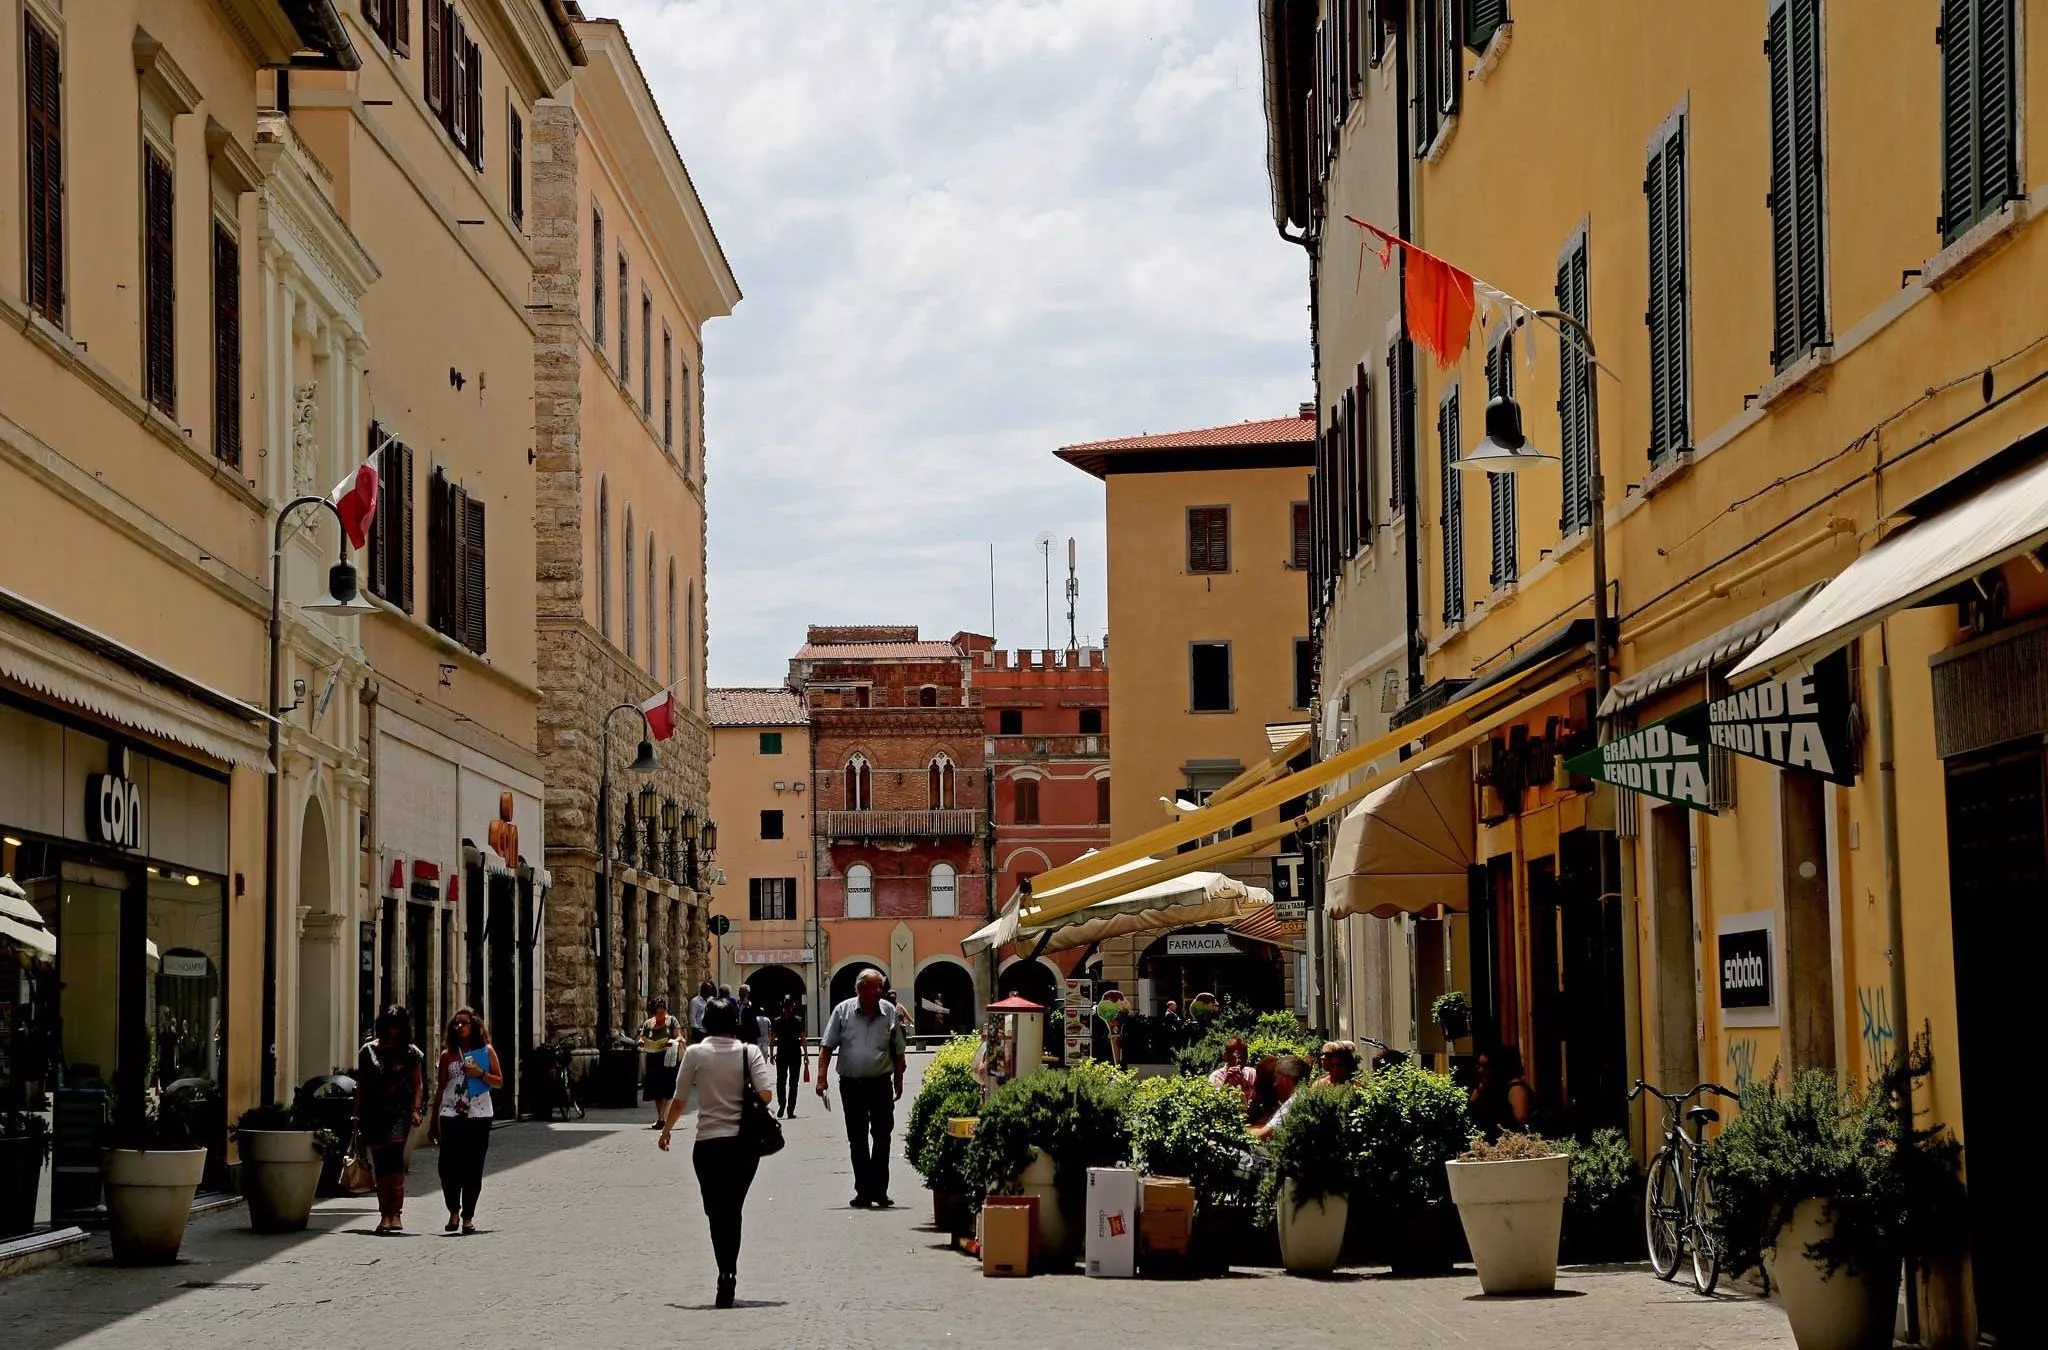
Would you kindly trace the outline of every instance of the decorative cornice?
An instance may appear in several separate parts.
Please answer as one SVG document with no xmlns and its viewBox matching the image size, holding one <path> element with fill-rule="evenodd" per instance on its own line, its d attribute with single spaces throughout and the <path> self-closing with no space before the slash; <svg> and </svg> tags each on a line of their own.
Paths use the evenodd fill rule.
<svg viewBox="0 0 2048 1350">
<path fill-rule="evenodd" d="M 252 59 L 260 67 L 284 66 L 306 44 L 292 21 L 277 0 L 216 0 L 216 8 L 222 13 Z"/>
<path fill-rule="evenodd" d="M 202 101 L 201 92 L 169 54 L 162 43 L 139 26 L 135 29 L 132 46 L 134 63 L 144 91 L 152 96 L 174 116 L 192 113 Z"/>
<path fill-rule="evenodd" d="M 239 195 L 254 190 L 261 181 L 263 173 L 253 156 L 243 148 L 230 129 L 209 114 L 206 125 L 205 138 L 214 172 Z"/>
<path fill-rule="evenodd" d="M 361 324 L 356 311 L 360 298 L 382 273 L 328 197 L 316 186 L 315 175 L 326 173 L 283 116 L 266 116 L 259 120 L 255 156 L 260 172 L 265 231 L 288 244 L 293 259 L 316 267 L 331 289 L 330 303 L 350 320 L 344 325 L 360 336 Z"/>
</svg>

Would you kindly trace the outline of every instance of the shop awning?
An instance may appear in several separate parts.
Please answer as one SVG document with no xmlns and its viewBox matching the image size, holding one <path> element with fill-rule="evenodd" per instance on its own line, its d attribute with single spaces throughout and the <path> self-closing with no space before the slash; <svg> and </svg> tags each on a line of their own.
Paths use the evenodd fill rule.
<svg viewBox="0 0 2048 1350">
<path fill-rule="evenodd" d="M 1089 855 L 1039 876 L 1032 901 L 1049 918 L 1072 912 L 1118 892 L 1120 887 L 1134 888 L 1190 868 L 1208 868 L 1247 855 L 1334 814 L 1361 799 L 1377 786 L 1371 782 L 1327 798 L 1298 818 L 1258 828 L 1241 835 L 1227 835 L 1236 823 L 1326 786 L 1401 747 L 1476 714 L 1482 717 L 1426 751 L 1430 759 L 1470 744 L 1491 729 L 1579 689 L 1590 677 L 1590 671 L 1575 671 L 1516 697 L 1511 687 L 1495 687 L 1461 699 L 1411 723 L 1274 782 L 1257 787 L 1219 807 L 1213 804 L 1163 827 Z M 1209 835 L 1226 834 L 1228 838 L 1117 877 L 1106 873 Z"/>
<path fill-rule="evenodd" d="M 0 914 L 0 941 L 6 941 L 50 957 L 55 957 L 58 945 L 55 935 L 40 926 L 31 926 Z"/>
<path fill-rule="evenodd" d="M 1613 685 L 1599 711 L 1602 717 L 1612 716 L 1647 701 L 1663 691 L 1703 675 L 1750 652 L 1776 632 L 1783 622 L 1826 584 L 1815 583 L 1779 599 Z"/>
<path fill-rule="evenodd" d="M 1448 753 L 1377 788 L 1343 818 L 1333 846 L 1325 895 L 1325 908 L 1334 918 L 1358 913 L 1380 916 L 1467 907 L 1468 869 L 1474 862 L 1476 819 L 1470 755 Z"/>
<path fill-rule="evenodd" d="M 1296 948 L 1306 933 L 1306 923 L 1302 920 L 1284 920 L 1279 918 L 1276 907 L 1271 903 L 1261 903 L 1252 907 L 1239 919 L 1229 926 L 1229 933 L 1272 946 Z"/>
<path fill-rule="evenodd" d="M 1826 656 L 1889 615 L 1921 603 L 2002 564 L 2048 544 L 2048 459 L 1982 488 L 1932 516 L 1898 530 L 1853 561 L 1763 642 L 1730 676 L 1737 684 Z"/>
<path fill-rule="evenodd" d="M 1110 897 L 1063 916 L 1045 916 L 1045 905 L 1025 909 L 1014 901 L 1001 916 L 962 941 L 962 953 L 969 956 L 1016 941 L 1035 941 L 1051 930 L 1045 949 L 1054 952 L 1128 934 L 1189 925 L 1237 920 L 1250 906 L 1271 901 L 1270 893 L 1215 871 L 1192 870 Z M 1158 859 L 1142 858 L 1112 871 L 1111 876 L 1127 876 L 1158 863 Z"/>
</svg>

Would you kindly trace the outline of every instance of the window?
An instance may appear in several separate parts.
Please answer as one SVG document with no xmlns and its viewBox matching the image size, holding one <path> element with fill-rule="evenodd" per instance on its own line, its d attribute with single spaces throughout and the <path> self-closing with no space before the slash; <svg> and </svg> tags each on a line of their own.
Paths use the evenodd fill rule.
<svg viewBox="0 0 2048 1350">
<path fill-rule="evenodd" d="M 1826 343 L 1826 283 L 1824 249 L 1824 184 L 1822 164 L 1820 0 L 1773 0 L 1768 19 L 1766 49 L 1769 60 L 1771 169 L 1769 203 L 1772 218 L 1774 321 L 1773 365 L 1785 369 L 1814 346 Z"/>
<path fill-rule="evenodd" d="M 1096 795 L 1096 823 L 1106 825 L 1111 822 L 1111 780 L 1107 777 L 1095 779 Z"/>
<path fill-rule="evenodd" d="M 929 877 L 929 914 L 934 917 L 954 917 L 957 913 L 957 876 L 955 868 L 949 864 L 941 862 L 932 867 Z"/>
<path fill-rule="evenodd" d="M 955 784 L 955 767 L 949 756 L 941 752 L 931 762 L 928 769 L 931 808 L 935 810 L 948 810 L 957 808 Z"/>
<path fill-rule="evenodd" d="M 1685 114 L 1674 114 L 1652 140 L 1648 153 L 1644 186 L 1648 217 L 1649 305 L 1647 316 L 1650 374 L 1650 460 L 1656 465 L 1689 446 L 1689 382 L 1688 207 L 1685 183 Z"/>
<path fill-rule="evenodd" d="M 770 840 L 780 840 L 784 838 L 784 813 L 780 810 L 761 810 L 760 815 L 760 838 L 765 841 Z"/>
<path fill-rule="evenodd" d="M 1488 473 L 1488 481 L 1492 552 L 1489 585 L 1497 590 L 1515 583 L 1518 577 L 1517 483 L 1511 473 Z M 1489 401 L 1513 397 L 1513 343 L 1511 331 L 1504 331 L 1487 351 L 1485 365 Z"/>
<path fill-rule="evenodd" d="M 695 405 L 693 399 L 691 369 L 685 356 L 679 363 L 679 388 L 681 412 L 681 461 L 686 478 L 690 476 L 693 447 L 693 418 Z"/>
<path fill-rule="evenodd" d="M 240 467 L 242 455 L 241 365 L 242 353 L 239 317 L 241 276 L 238 240 L 225 224 L 214 221 L 213 273 L 214 449 L 217 459 L 231 467 Z"/>
<path fill-rule="evenodd" d="M 1018 779 L 1014 784 L 1015 806 L 1014 815 L 1016 825 L 1036 825 L 1040 823 L 1040 785 L 1037 779 Z"/>
<path fill-rule="evenodd" d="M 797 918 L 795 910 L 796 879 L 785 877 L 749 878 L 749 921 L 788 921 Z"/>
<path fill-rule="evenodd" d="M 1413 84 L 1415 95 L 1415 154 L 1419 158 L 1427 155 L 1448 118 L 1457 112 L 1462 70 L 1462 53 L 1458 35 L 1460 0 L 1413 0 L 1414 27 L 1412 44 Z"/>
<path fill-rule="evenodd" d="M 677 571 L 675 558 L 671 556 L 668 565 L 666 603 L 666 627 L 667 677 L 670 688 L 674 688 L 678 679 L 678 614 Z"/>
<path fill-rule="evenodd" d="M 449 481 L 438 467 L 430 479 L 429 522 L 429 622 L 432 627 L 481 655 L 486 649 L 486 540 L 484 503 Z"/>
<path fill-rule="evenodd" d="M 779 732 L 765 732 L 759 732 L 758 753 L 762 755 L 773 755 L 778 756 L 783 753 L 783 734 Z"/>
<path fill-rule="evenodd" d="M 656 552 L 654 536 L 650 531 L 646 539 L 645 568 L 646 668 L 651 676 L 657 672 L 656 581 Z"/>
<path fill-rule="evenodd" d="M 1442 623 L 1448 627 L 1462 622 L 1465 613 L 1461 473 L 1457 466 L 1460 445 L 1459 388 L 1455 384 L 1446 393 L 1439 407 L 1438 426 L 1441 462 L 1441 499 L 1440 530 L 1442 554 L 1443 590 Z"/>
<path fill-rule="evenodd" d="M 1309 565 L 1310 553 L 1312 545 L 1312 523 L 1309 503 L 1304 501 L 1290 503 L 1290 525 L 1291 547 L 1289 566 L 1296 569 L 1306 569 Z"/>
<path fill-rule="evenodd" d="M 673 452 L 673 337 L 668 324 L 664 321 L 662 340 L 662 440 L 665 451 Z"/>
<path fill-rule="evenodd" d="M 644 416 L 651 417 L 653 412 L 652 391 L 652 376 L 653 324 L 651 295 L 643 288 L 641 308 L 642 367 L 641 372 L 641 411 Z"/>
<path fill-rule="evenodd" d="M 846 874 L 846 918 L 868 918 L 873 916 L 873 873 L 869 865 L 856 863 L 848 867 Z"/>
<path fill-rule="evenodd" d="M 1293 708 L 1308 709 L 1314 701 L 1315 689 L 1315 669 L 1313 644 L 1306 638 L 1295 638 L 1293 642 Z"/>
<path fill-rule="evenodd" d="M 1230 645 L 1226 642 L 1197 642 L 1190 645 L 1191 711 L 1230 711 L 1232 707 Z"/>
<path fill-rule="evenodd" d="M 1942 231 L 1945 243 L 1954 240 L 2019 194 L 2016 153 L 2017 122 L 2016 15 L 2013 0 L 1943 0 L 1941 23 L 1944 161 Z"/>
<path fill-rule="evenodd" d="M 1509 21 L 1508 0 L 1463 0 L 1463 28 L 1465 45 L 1476 53 L 1483 53 L 1498 29 Z"/>
<path fill-rule="evenodd" d="M 1227 573 L 1230 569 L 1229 506 L 1202 506 L 1187 508 L 1188 543 L 1187 568 L 1190 573 Z"/>
<path fill-rule="evenodd" d="M 918 706 L 927 708 L 939 706 L 939 700 L 938 689 L 934 686 L 927 685 L 920 688 L 917 698 Z"/>
<path fill-rule="evenodd" d="M 401 57 L 408 55 L 410 50 L 410 0 L 363 0 L 362 8 L 365 22 L 390 51 Z M 433 0 L 429 0 L 429 9 L 433 8 Z"/>
<path fill-rule="evenodd" d="M 508 107 L 508 191 L 509 213 L 515 225 L 523 227 L 525 202 L 524 163 L 524 138 L 523 121 L 516 107 Z"/>
<path fill-rule="evenodd" d="M 378 457 L 379 493 L 367 546 L 368 586 L 371 591 L 410 615 L 414 608 L 414 484 L 412 449 L 392 438 L 384 427 L 372 422 L 368 434 L 368 454 Z"/>
<path fill-rule="evenodd" d="M 144 260 L 144 361 L 145 393 L 148 401 L 167 415 L 176 415 L 174 180 L 170 163 L 153 145 L 144 149 Z"/>
<path fill-rule="evenodd" d="M 596 570 L 598 586 L 597 625 L 601 636 L 609 639 L 611 631 L 611 535 L 608 490 L 608 480 L 601 476 L 598 489 L 597 522 L 596 536 L 597 544 Z"/>
<path fill-rule="evenodd" d="M 618 379 L 622 388 L 630 388 L 629 364 L 630 324 L 629 298 L 630 294 L 630 269 L 627 253 L 621 248 L 618 255 L 618 319 L 617 352 Z"/>
<path fill-rule="evenodd" d="M 422 25 L 423 90 L 429 109 L 437 115 L 459 150 L 478 172 L 484 167 L 484 147 L 481 52 L 478 44 L 469 40 L 466 24 L 450 0 L 425 0 Z M 388 3 L 404 4 L 404 0 L 384 0 Z"/>
<path fill-rule="evenodd" d="M 844 771 L 844 809 L 857 811 L 870 809 L 871 797 L 871 766 L 864 756 L 857 754 L 850 758 Z"/>
<path fill-rule="evenodd" d="M 1371 545 L 1374 520 L 1371 463 L 1372 439 L 1372 417 L 1368 379 L 1365 364 L 1356 365 L 1354 387 L 1344 395 L 1347 459 L 1344 472 L 1347 483 L 1346 528 L 1353 552 Z"/>
<path fill-rule="evenodd" d="M 61 60 L 56 40 L 32 18 L 26 19 L 23 70 L 25 92 L 27 296 L 30 306 L 59 327 L 64 321 L 64 264 L 62 94 Z"/>
<path fill-rule="evenodd" d="M 1023 713 L 1021 709 L 1002 709 L 998 711 L 999 735 L 1014 736 L 1023 734 Z"/>
<path fill-rule="evenodd" d="M 1389 344 L 1386 360 L 1387 389 L 1390 402 L 1389 491 L 1389 511 L 1396 517 L 1407 510 L 1407 494 L 1416 458 L 1414 427 L 1414 390 L 1411 350 L 1404 341 L 1398 339 Z"/>
<path fill-rule="evenodd" d="M 604 242 L 604 223 L 601 210 L 592 205 L 592 247 L 593 311 L 591 328 L 593 345 L 602 353 L 605 330 L 605 298 L 606 284 L 603 265 L 605 255 Z"/>
<path fill-rule="evenodd" d="M 1568 538 L 1590 527 L 1593 521 L 1593 431 L 1590 414 L 1593 368 L 1574 339 L 1566 335 L 1559 340 L 1561 499 L 1560 536 Z M 1579 230 L 1559 257 L 1556 292 L 1557 307 L 1583 322 L 1589 321 L 1588 275 L 1589 271 L 1587 232 Z"/>
<path fill-rule="evenodd" d="M 1103 723 L 1102 710 L 1097 708 L 1087 708 L 1079 710 L 1078 719 L 1079 732 L 1084 735 L 1095 735 L 1102 733 Z"/>
<path fill-rule="evenodd" d="M 636 660 L 636 558 L 633 508 L 628 504 L 623 514 L 623 549 L 622 630 L 624 651 L 629 660 Z"/>
</svg>

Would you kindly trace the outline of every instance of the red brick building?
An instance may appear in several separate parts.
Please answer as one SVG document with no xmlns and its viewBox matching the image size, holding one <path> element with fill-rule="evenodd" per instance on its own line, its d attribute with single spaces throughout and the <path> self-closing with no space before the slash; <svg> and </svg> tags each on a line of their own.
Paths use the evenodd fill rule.
<svg viewBox="0 0 2048 1350">
<path fill-rule="evenodd" d="M 994 857 L 998 908 L 1016 895 L 1021 881 L 1067 863 L 1110 841 L 1110 760 L 1106 726 L 1109 692 L 1106 652 L 1099 649 L 982 651 L 974 670 L 987 738 L 987 764 L 993 781 Z M 1028 949 L 1008 948 L 999 953 L 998 989 L 1005 994 L 1017 992 L 1042 1001 L 1054 994 L 1058 975 L 1068 972 L 1081 953 L 1076 950 L 1041 959 L 1033 969 Z"/>
<path fill-rule="evenodd" d="M 972 1029 L 987 998 L 986 982 L 960 952 L 960 941 L 989 918 L 987 782 L 983 717 L 973 667 L 994 639 L 964 632 L 946 640 L 925 640 L 915 626 L 813 626 L 791 664 L 789 685 L 803 696 L 813 726 L 813 855 L 817 910 L 825 948 L 819 963 L 831 1002 L 850 997 L 859 971 L 870 966 L 887 973 L 903 1001 L 915 1009 L 920 1033 Z"/>
</svg>

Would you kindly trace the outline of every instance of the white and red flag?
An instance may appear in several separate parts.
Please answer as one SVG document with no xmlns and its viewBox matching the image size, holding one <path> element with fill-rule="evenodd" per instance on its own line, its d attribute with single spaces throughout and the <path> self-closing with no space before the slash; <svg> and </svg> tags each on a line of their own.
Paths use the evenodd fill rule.
<svg viewBox="0 0 2048 1350">
<path fill-rule="evenodd" d="M 330 496 L 350 545 L 358 551 L 365 547 L 379 496 L 380 477 L 377 465 L 378 454 L 374 453 L 336 485 Z"/>
<path fill-rule="evenodd" d="M 669 688 L 661 691 L 648 700 L 637 705 L 646 717 L 652 740 L 663 741 L 672 737 L 676 728 L 677 714 L 674 691 Z"/>
</svg>

